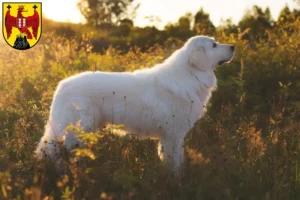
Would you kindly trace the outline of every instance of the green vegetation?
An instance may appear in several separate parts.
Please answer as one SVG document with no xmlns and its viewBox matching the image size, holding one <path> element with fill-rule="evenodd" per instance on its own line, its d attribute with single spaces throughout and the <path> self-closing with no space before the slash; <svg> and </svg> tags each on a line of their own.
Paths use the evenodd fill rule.
<svg viewBox="0 0 300 200">
<path fill-rule="evenodd" d="M 206 22 L 186 29 L 191 15 L 182 16 L 178 23 L 166 26 L 165 30 L 160 31 L 152 27 L 138 28 L 129 23 L 114 25 L 108 28 L 56 23 L 46 20 L 43 26 L 44 32 L 39 44 L 27 51 L 16 51 L 1 41 L 0 56 L 0 199 L 40 199 L 40 195 L 45 199 L 212 199 L 300 199 L 300 92 L 300 51 L 300 24 L 299 11 L 285 8 L 277 21 L 270 19 L 269 11 L 255 7 L 251 12 L 247 13 L 237 27 L 228 21 L 220 27 L 214 27 L 205 13 L 201 10 L 197 15 L 197 22 Z M 117 71 L 131 71 L 138 68 L 149 67 L 162 61 L 183 43 L 187 37 L 200 33 L 211 34 L 220 42 L 236 44 L 236 56 L 230 64 L 217 69 L 218 89 L 214 92 L 205 117 L 196 124 L 186 138 L 186 158 L 183 169 L 185 175 L 182 180 L 176 180 L 168 171 L 156 154 L 156 141 L 147 140 L 143 142 L 134 136 L 118 137 L 106 131 L 102 133 L 88 134 L 75 130 L 85 142 L 85 149 L 74 149 L 75 157 L 69 159 L 62 149 L 65 165 L 65 175 L 61 176 L 53 170 L 53 163 L 38 161 L 33 158 L 33 152 L 42 134 L 48 115 L 53 93 L 59 81 L 71 75 L 88 70 Z"/>
</svg>

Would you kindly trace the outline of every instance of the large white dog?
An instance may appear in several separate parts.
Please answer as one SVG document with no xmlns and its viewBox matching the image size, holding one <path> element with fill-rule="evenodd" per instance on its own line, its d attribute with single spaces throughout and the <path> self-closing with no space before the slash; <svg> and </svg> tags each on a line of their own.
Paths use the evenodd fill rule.
<svg viewBox="0 0 300 200">
<path fill-rule="evenodd" d="M 80 121 L 80 128 L 86 131 L 96 131 L 107 124 L 123 124 L 128 132 L 138 134 L 142 137 L 154 137 L 160 140 L 163 150 L 163 155 L 173 162 L 174 169 L 178 168 L 183 160 L 184 152 L 184 138 L 197 120 L 201 117 L 213 90 L 216 86 L 215 68 L 232 59 L 234 54 L 234 46 L 225 44 L 218 44 L 211 38 L 204 36 L 197 36 L 188 40 L 183 47 L 178 50 L 162 63 L 148 69 L 138 70 L 131 73 L 127 72 L 121 73 L 87 72 L 76 75 L 61 81 L 56 90 L 51 108 L 50 115 L 45 132 L 36 150 L 37 155 L 41 156 L 46 153 L 50 158 L 54 156 L 56 151 L 55 145 L 51 142 L 65 138 L 66 149 L 71 149 L 78 141 L 72 132 L 66 133 L 65 128 L 70 125 Z"/>
</svg>

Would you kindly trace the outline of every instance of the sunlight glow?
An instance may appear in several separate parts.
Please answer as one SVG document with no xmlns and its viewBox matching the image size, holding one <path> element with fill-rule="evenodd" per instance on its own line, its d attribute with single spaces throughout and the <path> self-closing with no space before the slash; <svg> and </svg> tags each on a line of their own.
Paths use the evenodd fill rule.
<svg viewBox="0 0 300 200">
<path fill-rule="evenodd" d="M 176 22 L 181 15 L 182 17 L 185 13 L 190 12 L 194 15 L 202 6 L 205 12 L 209 13 L 211 19 L 215 26 L 219 26 L 221 19 L 226 19 L 231 18 L 235 24 L 238 22 L 244 14 L 246 10 L 250 8 L 254 5 L 257 5 L 263 8 L 269 7 L 273 18 L 277 20 L 279 13 L 284 6 L 287 5 L 291 8 L 297 7 L 293 0 L 239 0 L 183 0 L 137 0 L 141 5 L 138 11 L 137 17 L 134 23 L 139 26 L 143 26 L 149 22 L 143 18 L 146 16 L 152 15 L 160 17 L 161 21 L 157 26 L 162 27 L 169 22 Z"/>
<path fill-rule="evenodd" d="M 291 8 L 296 8 L 297 6 L 293 0 L 282 0 L 278 1 L 270 0 L 211 0 L 170 0 L 135 0 L 135 3 L 140 3 L 140 7 L 137 12 L 137 16 L 135 20 L 135 25 L 139 26 L 154 25 L 162 28 L 169 22 L 176 22 L 178 18 L 188 12 L 195 14 L 202 6 L 205 11 L 209 13 L 212 21 L 215 25 L 219 25 L 221 20 L 231 18 L 235 24 L 237 23 L 243 15 L 247 9 L 251 8 L 254 5 L 258 5 L 264 8 L 270 7 L 273 19 L 277 19 L 280 11 L 286 4 Z M 85 22 L 84 18 L 77 7 L 77 3 L 81 0 L 42 0 L 43 6 L 43 13 L 46 17 L 56 21 L 66 21 L 76 23 L 83 23 Z M 148 16 L 157 16 L 162 20 L 159 22 L 154 22 L 150 23 L 148 19 L 144 18 Z M 21 2 L 25 0 L 19 0 L 16 2 Z"/>
</svg>

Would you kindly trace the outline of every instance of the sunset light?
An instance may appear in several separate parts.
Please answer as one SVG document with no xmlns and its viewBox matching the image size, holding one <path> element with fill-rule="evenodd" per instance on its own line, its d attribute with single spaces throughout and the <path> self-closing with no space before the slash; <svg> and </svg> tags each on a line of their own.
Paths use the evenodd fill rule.
<svg viewBox="0 0 300 200">
<path fill-rule="evenodd" d="M 266 0 L 263 1 L 259 0 L 225 0 L 227 1 L 219 0 L 212 0 L 208 1 L 204 0 L 185 0 L 184 2 L 180 0 L 135 0 L 135 4 L 140 4 L 135 21 L 135 25 L 140 26 L 147 26 L 150 22 L 144 17 L 151 16 L 157 16 L 160 20 L 160 22 L 150 23 L 161 28 L 169 22 L 176 22 L 178 18 L 188 12 L 194 14 L 202 7 L 209 14 L 212 21 L 215 25 L 219 25 L 221 19 L 227 19 L 231 18 L 236 24 L 247 9 L 250 9 L 253 5 L 257 5 L 263 8 L 269 7 L 273 18 L 277 18 L 281 9 L 287 4 L 290 8 L 296 8 L 297 6 L 293 0 L 280 0 L 282 1 Z M 43 12 L 46 17 L 56 21 L 79 23 L 84 23 L 85 21 L 76 4 L 81 0 L 67 0 L 63 1 L 59 0 L 52 0 L 50 1 L 42 0 L 43 6 Z M 22 3 L 23 0 L 17 1 Z"/>
<path fill-rule="evenodd" d="M 157 200 L 217 200 L 224 199 L 263 200 L 300 199 L 300 44 L 300 0 L 8 0 L 2 3 L 2 31 L 0 42 L 0 200 L 26 199 L 31 200 L 42 199 Z"/>
</svg>

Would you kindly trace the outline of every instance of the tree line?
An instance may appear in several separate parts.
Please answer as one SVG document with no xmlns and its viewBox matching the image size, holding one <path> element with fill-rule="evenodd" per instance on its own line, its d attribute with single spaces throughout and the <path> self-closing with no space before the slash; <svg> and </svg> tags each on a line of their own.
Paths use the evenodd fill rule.
<svg viewBox="0 0 300 200">
<path fill-rule="evenodd" d="M 243 39 L 247 39 L 250 43 L 262 40 L 267 39 L 268 35 L 267 33 L 278 25 L 298 19 L 300 15 L 300 11 L 296 9 L 291 10 L 287 5 L 281 11 L 278 19 L 273 19 L 269 8 L 264 9 L 256 5 L 247 11 L 238 23 L 234 24 L 231 19 L 222 20 L 220 25 L 217 27 L 213 24 L 208 13 L 202 8 L 194 15 L 187 13 L 183 16 L 179 17 L 178 21 L 174 23 L 169 23 L 161 30 L 154 26 L 138 27 L 134 25 L 134 17 L 139 5 L 134 5 L 132 0 L 83 0 L 77 4 L 81 12 L 86 19 L 87 23 L 82 25 L 67 23 L 58 23 L 45 19 L 43 31 L 55 31 L 58 35 L 62 35 L 71 38 L 75 37 L 79 38 L 84 34 L 89 35 L 91 44 L 94 52 L 101 52 L 111 46 L 120 50 L 126 52 L 133 46 L 137 46 L 143 50 L 150 48 L 155 44 L 164 45 L 166 41 L 174 39 L 185 40 L 194 35 L 205 35 L 214 36 L 218 33 L 222 32 L 228 35 L 242 31 L 246 31 L 243 35 Z M 159 17 L 149 16 L 148 18 L 150 22 L 158 21 Z"/>
</svg>

